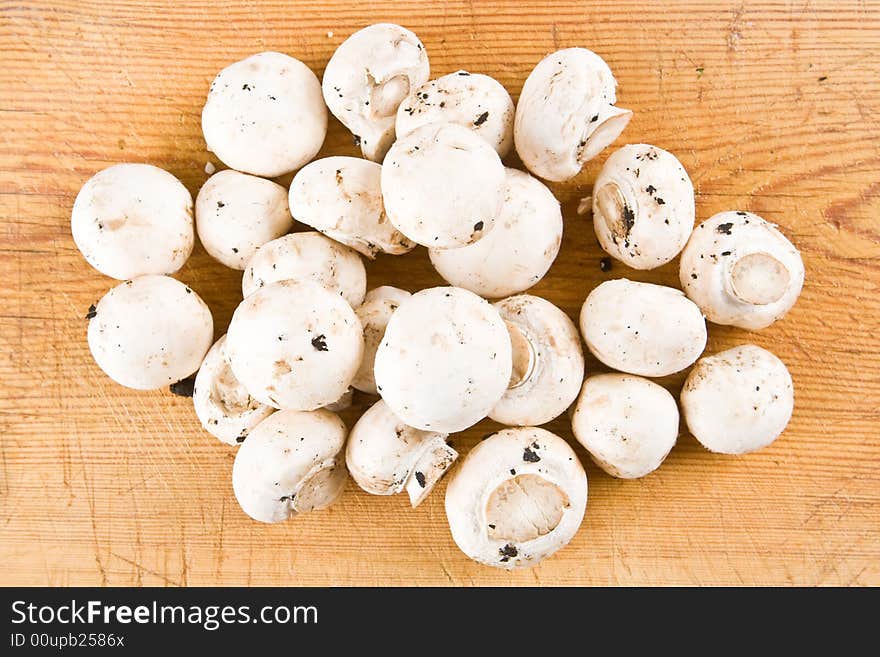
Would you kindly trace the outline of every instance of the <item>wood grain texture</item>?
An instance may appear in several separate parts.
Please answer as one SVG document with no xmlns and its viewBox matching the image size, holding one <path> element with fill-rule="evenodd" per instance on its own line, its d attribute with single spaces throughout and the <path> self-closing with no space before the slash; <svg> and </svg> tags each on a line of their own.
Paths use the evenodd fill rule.
<svg viewBox="0 0 880 657">
<path fill-rule="evenodd" d="M 0 16 L 0 289 L 0 584 L 215 585 L 648 584 L 880 584 L 880 120 L 880 4 L 873 2 L 740 2 L 693 0 L 659 3 L 387 1 L 360 4 L 302 0 L 281 2 L 1 0 Z M 796 385 L 796 413 L 784 436 L 764 451 L 740 459 L 711 455 L 685 433 L 663 467 L 642 481 L 615 481 L 587 461 L 591 497 L 582 530 L 568 547 L 535 569 L 508 574 L 471 563 L 454 547 L 443 512 L 443 486 L 416 512 L 401 498 L 372 498 L 352 485 L 332 509 L 273 527 L 252 523 L 238 509 L 228 481 L 234 452 L 200 430 L 188 399 L 124 390 L 103 376 L 87 352 L 84 314 L 113 283 L 85 264 L 70 237 L 69 212 L 80 185 L 97 170 L 119 161 L 149 162 L 170 170 L 195 193 L 207 177 L 199 117 L 210 80 L 224 65 L 254 52 L 272 49 L 295 55 L 320 73 L 333 50 L 354 29 L 382 19 L 414 28 L 427 46 L 434 76 L 463 68 L 495 75 L 515 96 L 534 63 L 555 48 L 582 44 L 605 56 L 619 81 L 619 104 L 636 112 L 619 144 L 650 141 L 677 154 L 695 181 L 699 219 L 725 209 L 747 209 L 778 223 L 803 252 L 808 276 L 802 298 L 787 318 L 759 334 L 710 325 L 709 353 L 750 340 L 772 350 L 789 365 Z M 566 233 L 561 254 L 550 274 L 534 290 L 575 316 L 586 294 L 603 279 L 620 276 L 677 285 L 675 264 L 640 274 L 618 265 L 602 274 L 592 226 L 575 212 L 608 152 L 571 183 L 553 186 L 564 206 Z M 239 274 L 216 264 L 199 247 L 179 276 L 206 298 L 221 335 L 238 300 Z M 413 289 L 441 283 L 422 250 L 403 258 L 384 257 L 368 266 L 371 286 L 392 283 Z M 322 154 L 356 154 L 349 136 L 334 120 Z M 454 439 L 463 452 L 494 427 L 486 421 Z M 572 440 L 565 418 L 547 427 Z M 677 395 L 683 374 L 662 381 Z"/>
</svg>

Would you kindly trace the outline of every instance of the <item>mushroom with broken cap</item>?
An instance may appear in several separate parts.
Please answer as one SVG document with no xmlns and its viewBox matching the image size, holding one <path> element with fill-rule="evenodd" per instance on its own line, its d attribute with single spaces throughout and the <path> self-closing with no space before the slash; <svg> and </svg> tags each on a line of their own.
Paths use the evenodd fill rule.
<svg viewBox="0 0 880 657">
<path fill-rule="evenodd" d="M 527 427 L 505 429 L 486 438 L 470 451 L 447 486 L 445 508 L 454 541 L 469 558 L 487 565 L 507 569 L 533 566 L 565 546 L 577 532 L 584 515 L 587 499 L 587 476 L 573 449 L 560 437 L 541 428 Z"/>
<path fill-rule="evenodd" d="M 151 390 L 175 383 L 193 374 L 199 367 L 212 342 L 213 322 L 211 313 L 204 301 L 190 288 L 175 279 L 161 275 L 148 275 L 121 283 L 106 293 L 89 314 L 88 339 L 89 348 L 98 366 L 112 379 L 123 386 L 140 390 Z"/>
<path fill-rule="evenodd" d="M 603 59 L 593 52 L 583 48 L 567 48 L 547 55 L 531 72 L 524 83 L 516 108 L 514 134 L 516 151 L 527 168 L 534 174 L 548 180 L 560 182 L 570 179 L 578 174 L 585 162 L 593 158 L 619 136 L 631 119 L 632 111 L 616 107 L 616 82 L 610 69 Z"/>
<path fill-rule="evenodd" d="M 539 282 L 549 270 L 560 250 L 563 230 L 563 220 L 559 202 L 548 188 L 538 180 L 524 172 L 506 168 L 505 199 L 492 230 L 476 242 L 462 248 L 444 249 L 428 249 L 431 263 L 441 276 L 449 283 L 472 291 L 487 298 L 498 298 L 524 291 Z"/>
<path fill-rule="evenodd" d="M 71 215 L 71 230 L 75 244 L 90 265 L 103 274 L 119 280 L 131 279 L 148 274 L 170 274 L 179 270 L 191 254 L 194 242 L 193 215 L 193 201 L 190 192 L 175 176 L 155 166 L 144 164 L 117 164 L 98 172 L 83 185 L 75 200 Z"/>
<path fill-rule="evenodd" d="M 754 330 L 765 328 L 784 316 L 796 302 L 804 282 L 804 264 L 796 247 L 772 224 L 750 212 L 730 211 L 716 214 L 696 228 L 682 254 L 680 265 L 680 281 L 685 292 L 702 310 L 710 322 Z"/>
<path fill-rule="evenodd" d="M 456 287 L 436 287 L 422 290 L 400 304 L 389 320 L 384 337 L 376 353 L 374 370 L 377 389 L 394 414 L 405 423 L 418 429 L 450 433 L 463 430 L 486 417 L 507 389 L 512 370 L 511 343 L 506 326 L 498 312 L 487 302 L 471 292 Z"/>
<path fill-rule="evenodd" d="M 592 354 L 607 366 L 627 373 L 651 377 L 660 377 L 683 370 L 694 362 L 704 350 L 707 340 L 706 324 L 700 309 L 679 290 L 670 287 L 621 279 L 603 282 L 587 296 L 580 313 L 580 329 L 586 344 Z"/>
<path fill-rule="evenodd" d="M 383 400 L 379 400 L 364 413 L 352 429 L 347 443 L 346 462 L 352 477 L 363 490 L 374 495 L 392 495 L 406 491 L 412 506 L 416 507 L 423 501 L 458 457 L 458 453 L 446 443 L 449 434 L 421 430 L 408 426 L 395 416 Z"/>
<path fill-rule="evenodd" d="M 702 445 L 711 451 L 726 454 L 744 454 L 768 446 L 783 432 L 791 418 L 794 404 L 794 395 L 792 378 L 784 363 L 771 352 L 752 344 L 745 344 L 699 360 L 686 379 L 681 394 L 681 403 L 688 429 Z"/>
<path fill-rule="evenodd" d="M 346 392 L 359 366 L 363 353 L 363 332 L 360 322 L 349 304 L 339 295 L 316 283 L 309 281 L 282 280 L 262 287 L 242 301 L 234 312 L 227 332 L 226 351 L 234 375 L 254 398 L 275 408 L 299 410 L 313 410 L 335 402 Z"/>
<path fill-rule="evenodd" d="M 320 409 L 313 411 L 282 410 L 272 414 L 253 429 L 236 454 L 232 471 L 233 491 L 242 510 L 253 519 L 266 523 L 280 522 L 301 513 L 323 509 L 335 502 L 344 488 L 346 476 L 343 451 L 347 428 L 336 415 L 326 410 Z"/>
<path fill-rule="evenodd" d="M 561 415 L 572 403 L 578 395 L 584 374 L 584 359 L 577 327 L 564 312 L 545 299 L 529 295 L 518 295 L 497 302 L 493 304 L 507 325 L 511 340 L 513 360 L 512 376 L 508 389 L 489 414 L 490 418 L 502 424 L 523 426 L 544 424 Z"/>
<path fill-rule="evenodd" d="M 404 290 L 391 286 L 381 286 L 368 292 L 363 303 L 355 311 L 362 324 L 364 332 L 364 354 L 359 368 L 352 383 L 353 387 L 363 392 L 374 395 L 379 394 L 376 385 L 374 373 L 374 364 L 377 350 L 384 336 L 386 328 L 391 316 L 401 303 L 410 298 L 411 294 Z"/>
<path fill-rule="evenodd" d="M 242 277 L 242 293 L 245 298 L 264 286 L 280 280 L 311 281 L 319 284 L 345 299 L 354 308 L 363 302 L 366 290 L 366 271 L 362 260 L 356 252 L 315 231 L 286 234 L 261 246 L 247 264 Z"/>
<path fill-rule="evenodd" d="M 203 428 L 221 441 L 231 445 L 238 445 L 244 441 L 250 430 L 275 411 L 272 407 L 262 403 L 251 396 L 232 371 L 225 350 L 226 337 L 224 334 L 210 349 L 202 362 L 195 379 L 193 394 L 193 403 L 196 414 Z"/>
<path fill-rule="evenodd" d="M 354 135 L 355 145 L 360 147 L 364 157 L 373 161 L 381 161 L 395 137 L 395 118 L 398 107 L 411 90 L 427 81 L 429 76 L 429 62 L 424 46 L 414 33 L 396 24 L 380 23 L 368 26 L 354 33 L 338 46 L 327 64 L 322 81 L 323 96 L 329 110 Z"/>
<path fill-rule="evenodd" d="M 279 52 L 262 52 L 232 64 L 223 69 L 212 82 L 201 117 L 202 128 L 208 149 L 230 168 L 257 176 L 274 177 L 296 170 L 312 159 L 322 146 L 327 131 L 327 110 L 322 99 L 320 83 L 312 71 L 301 61 Z"/>
<path fill-rule="evenodd" d="M 290 186 L 289 199 L 291 210 L 297 220 L 319 231 L 329 237 L 356 250 L 371 259 L 382 253 L 397 255 L 409 252 L 416 246 L 393 226 L 385 214 L 381 191 L 381 165 L 361 158 L 334 156 L 315 160 L 297 172 Z"/>
<path fill-rule="evenodd" d="M 679 426 L 679 414 L 675 400 L 665 388 L 645 378 L 625 374 L 612 373 L 593 376 L 586 379 L 572 415 L 572 427 L 574 435 L 590 454 L 594 462 L 610 475 L 626 479 L 643 477 L 658 468 L 676 443 Z"/>
<path fill-rule="evenodd" d="M 381 188 L 387 216 L 396 228 L 414 242 L 433 248 L 459 248 L 477 241 L 493 228 L 504 201 L 506 182 L 505 168 L 497 154 L 489 144 L 470 130 L 459 125 L 446 123 L 422 126 L 393 144 L 382 165 Z"/>
<path fill-rule="evenodd" d="M 289 232 L 294 227 L 288 204 L 288 194 L 285 188 L 272 181 L 228 169 L 217 173 L 207 180 L 198 193 L 195 205 L 196 225 L 199 238 L 206 251 L 216 260 L 232 269 L 243 270 L 257 249 L 264 244 Z"/>
<path fill-rule="evenodd" d="M 675 156 L 660 148 L 645 144 L 631 144 L 616 150 L 605 162 L 593 186 L 592 207 L 594 230 L 602 248 L 614 258 L 635 269 L 652 269 L 672 260 L 684 247 L 693 229 L 695 216 L 695 203 L 693 186 L 684 168 Z"/>
</svg>

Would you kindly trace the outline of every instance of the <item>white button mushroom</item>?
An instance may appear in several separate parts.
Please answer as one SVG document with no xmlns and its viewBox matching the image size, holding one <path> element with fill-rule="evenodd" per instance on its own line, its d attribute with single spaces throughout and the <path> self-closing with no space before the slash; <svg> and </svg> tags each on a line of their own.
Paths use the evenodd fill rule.
<svg viewBox="0 0 880 657">
<path fill-rule="evenodd" d="M 263 52 L 229 65 L 218 74 L 212 83 L 202 113 L 202 128 L 208 149 L 230 168 L 263 177 L 275 177 L 297 169 L 312 159 L 319 151 L 326 135 L 327 111 L 322 99 L 320 83 L 312 71 L 301 61 L 279 52 Z"/>
<path fill-rule="evenodd" d="M 574 451 L 563 439 L 543 429 L 527 427 L 503 430 L 487 438 L 472 449 L 447 487 L 445 504 L 447 516 L 454 541 L 468 557 L 483 564 L 508 569 L 533 566 L 565 546 L 576 533 L 583 519 L 587 498 L 587 476 Z"/>
<path fill-rule="evenodd" d="M 346 482 L 346 471 L 342 452 L 346 436 L 346 427 L 335 414 L 322 409 L 309 412 L 287 410 L 276 412 L 255 427 L 237 452 L 233 466 L 232 479 L 234 494 L 243 511 L 257 521 L 268 523 L 280 522 L 298 514 L 326 508 L 338 499 Z"/>
<path fill-rule="evenodd" d="M 358 371 L 352 383 L 353 387 L 363 392 L 374 395 L 378 394 L 374 374 L 374 364 L 377 350 L 385 334 L 386 327 L 391 316 L 401 303 L 410 298 L 411 294 L 404 290 L 390 286 L 381 286 L 370 291 L 366 296 L 363 304 L 356 308 L 355 311 L 362 324 L 364 332 L 364 354 Z"/>
<path fill-rule="evenodd" d="M 553 53 L 545 57 L 529 75 L 523 86 L 516 109 L 514 132 L 516 150 L 526 167 L 534 174 L 551 181 L 565 181 L 577 175 L 585 162 L 593 158 L 619 136 L 633 116 L 631 111 L 616 107 L 616 82 L 608 66 L 603 59 L 591 51 L 581 48 L 568 48 Z"/>
<path fill-rule="evenodd" d="M 407 491 L 413 509 L 421 503 L 458 457 L 457 452 L 445 443 L 449 434 L 424 431 L 408 426 L 395 416 L 384 401 L 380 400 L 365 412 L 352 429 L 347 445 L 346 464 L 354 480 L 366 492 L 376 495 L 392 495 Z"/>
<path fill-rule="evenodd" d="M 196 199 L 196 225 L 199 238 L 206 251 L 216 260 L 232 269 L 243 270 L 258 247 L 287 233 L 294 227 L 288 204 L 288 194 L 285 188 L 271 181 L 228 169 L 215 174 L 203 185 Z"/>
<path fill-rule="evenodd" d="M 684 247 L 693 229 L 695 214 L 695 203 L 693 186 L 684 168 L 675 156 L 660 148 L 645 144 L 626 145 L 613 153 L 604 164 L 593 187 L 592 204 L 594 229 L 601 246 L 608 253 L 625 264 L 636 269 L 651 269 L 671 261 Z"/>
<path fill-rule="evenodd" d="M 192 196 L 184 185 L 170 173 L 148 164 L 117 164 L 97 173 L 83 185 L 75 200 L 71 217 L 72 236 L 78 248 L 90 265 L 105 275 L 122 280 L 149 274 L 170 274 L 179 270 L 191 254 L 194 241 Z"/>
<path fill-rule="evenodd" d="M 658 468 L 676 443 L 679 426 L 679 414 L 675 400 L 666 389 L 647 379 L 623 374 L 604 374 L 590 377 L 585 381 L 572 416 L 572 426 L 575 437 L 586 448 L 595 463 L 612 476 L 628 479 L 643 477 Z"/>
<path fill-rule="evenodd" d="M 276 410 L 254 399 L 235 376 L 231 369 L 225 350 L 226 335 L 214 344 L 205 357 L 196 375 L 193 392 L 193 401 L 196 414 L 203 428 L 221 441 L 231 445 L 241 444 L 253 428 Z"/>
<path fill-rule="evenodd" d="M 790 374 L 782 361 L 769 351 L 754 345 L 746 344 L 700 359 L 687 377 L 681 393 L 681 403 L 688 428 L 701 444 L 711 451 L 726 454 L 742 454 L 760 449 L 769 445 L 782 433 L 791 418 L 794 405 L 793 383 Z"/>
<path fill-rule="evenodd" d="M 468 289 L 484 297 L 499 298 L 523 291 L 534 285 L 547 273 L 559 252 L 563 230 L 563 220 L 559 203 L 550 190 L 539 181 L 526 173 L 512 169 L 506 169 L 506 189 L 504 202 L 493 229 L 476 242 L 465 247 L 453 249 L 429 249 L 432 264 L 444 279 L 451 284 Z"/>
<path fill-rule="evenodd" d="M 199 296 L 183 283 L 163 275 L 147 275 L 119 284 L 106 293 L 89 315 L 88 344 L 96 363 L 111 379 L 126 387 L 142 390 L 157 389 L 184 379 L 197 370 L 211 345 L 213 334 L 213 319 L 209 309 Z"/>
<path fill-rule="evenodd" d="M 393 144 L 384 161 L 381 176 L 381 187 L 387 215 L 396 228 L 414 242 L 433 248 L 459 248 L 475 242 L 492 229 L 504 201 L 506 172 L 498 155 L 488 143 L 468 129 L 456 124 L 430 124 L 417 129 Z"/>
<path fill-rule="evenodd" d="M 584 374 L 584 359 L 577 328 L 564 312 L 544 299 L 529 295 L 517 295 L 493 304 L 507 324 L 512 343 L 513 365 L 510 387 L 489 414 L 490 418 L 502 424 L 523 426 L 544 424 L 561 415 L 577 397 Z"/>
<path fill-rule="evenodd" d="M 407 424 L 418 429 L 451 433 L 465 429 L 487 416 L 507 388 L 512 371 L 511 343 L 505 323 L 489 303 L 467 290 L 451 287 L 436 287 L 418 292 L 402 303 L 392 315 L 376 355 L 374 371 L 377 389 L 394 414 Z"/>
<path fill-rule="evenodd" d="M 503 158 L 509 153 L 513 144 L 514 104 L 507 90 L 496 80 L 486 75 L 474 74 L 461 70 L 428 82 L 414 89 L 398 108 L 396 119 L 396 133 L 398 138 L 404 137 L 419 127 L 432 123 L 455 123 L 472 130 L 488 142 Z"/>
<path fill-rule="evenodd" d="M 326 66 L 322 83 L 324 99 L 331 113 L 354 134 L 355 145 L 359 145 L 364 156 L 369 160 L 381 161 L 395 137 L 395 118 L 398 107 L 410 90 L 423 84 L 429 78 L 429 61 L 423 45 L 414 33 L 396 24 L 382 23 L 368 26 L 354 33 L 338 47 Z"/>
<path fill-rule="evenodd" d="M 289 234 L 268 242 L 259 248 L 248 263 L 242 278 L 242 294 L 247 297 L 259 289 L 274 282 L 282 280 L 312 281 L 343 297 L 354 308 L 363 302 L 366 290 L 366 272 L 363 262 L 356 252 L 314 231 L 306 232 Z"/>
<path fill-rule="evenodd" d="M 258 400 L 273 407 L 297 410 L 312 410 L 335 402 L 346 392 L 359 366 L 363 353 L 363 334 L 361 324 L 351 307 L 342 297 L 315 283 L 284 280 L 264 286 L 243 300 L 234 313 L 227 332 L 226 351 L 233 372 L 249 393 Z"/>
<path fill-rule="evenodd" d="M 683 289 L 712 322 L 753 330 L 765 328 L 784 316 L 794 305 L 802 289 L 805 274 L 803 262 L 797 248 L 772 224 L 752 213 L 731 211 L 716 214 L 696 228 L 682 254 L 680 265 L 680 278 Z"/>
<path fill-rule="evenodd" d="M 603 282 L 589 294 L 583 305 L 580 315 L 580 328 L 589 350 L 605 365 L 621 371 L 642 376 L 659 377 L 677 372 L 691 365 L 704 350 L 707 339 L 706 325 L 699 308 L 680 291 L 669 287 L 620 279 Z"/>
<path fill-rule="evenodd" d="M 334 156 L 314 161 L 300 170 L 291 183 L 289 200 L 291 209 L 297 220 L 354 249 L 372 259 L 381 253 L 399 255 L 412 250 L 415 245 L 396 229 L 386 216 L 381 193 L 381 165 L 361 158 Z"/>
</svg>

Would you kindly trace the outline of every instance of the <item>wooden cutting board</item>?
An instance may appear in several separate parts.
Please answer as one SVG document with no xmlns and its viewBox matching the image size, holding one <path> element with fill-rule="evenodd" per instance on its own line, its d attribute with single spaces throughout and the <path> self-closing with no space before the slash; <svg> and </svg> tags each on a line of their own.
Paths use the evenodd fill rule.
<svg viewBox="0 0 880 657">
<path fill-rule="evenodd" d="M 880 4 L 869 2 L 569 2 L 547 3 L 414 1 L 369 3 L 370 8 L 308 0 L 271 2 L 25 0 L 0 3 L 0 287 L 0 584 L 214 585 L 757 584 L 880 584 L 880 76 Z M 462 68 L 494 75 L 516 96 L 533 65 L 554 48 L 589 46 L 607 60 L 619 81 L 619 105 L 635 110 L 635 118 L 617 143 L 651 142 L 677 154 L 695 182 L 699 220 L 725 209 L 751 210 L 778 224 L 803 252 L 808 277 L 800 302 L 784 320 L 760 333 L 710 325 L 709 353 L 750 341 L 770 349 L 787 362 L 796 383 L 796 413 L 783 438 L 759 453 L 739 458 L 709 454 L 685 433 L 663 467 L 641 481 L 620 481 L 603 474 L 579 448 L 591 482 L 587 516 L 571 545 L 535 569 L 507 574 L 466 560 L 452 542 L 443 511 L 443 485 L 416 511 L 401 498 L 370 497 L 351 484 L 333 508 L 272 527 L 252 522 L 241 513 L 229 487 L 233 451 L 199 429 L 189 399 L 127 390 L 108 381 L 91 360 L 85 340 L 87 309 L 114 283 L 86 265 L 69 236 L 69 213 L 78 187 L 96 171 L 119 161 L 148 162 L 170 170 L 196 194 L 208 160 L 198 120 L 208 85 L 220 68 L 254 52 L 276 49 L 300 58 L 320 74 L 335 47 L 356 28 L 383 20 L 399 22 L 416 31 L 426 45 L 435 76 Z M 601 281 L 620 276 L 677 286 L 676 262 L 653 272 L 636 272 L 617 264 L 605 274 L 590 222 L 575 214 L 579 198 L 588 194 L 605 152 L 572 182 L 552 186 L 563 204 L 567 227 L 561 254 L 549 275 L 533 289 L 575 317 L 587 293 Z M 199 247 L 179 277 L 204 297 L 215 315 L 217 336 L 223 333 L 239 297 L 239 273 L 221 267 Z M 407 257 L 384 257 L 368 265 L 369 285 L 395 284 L 412 290 L 441 283 L 421 249 Z M 349 135 L 333 120 L 322 154 L 357 154 Z M 462 453 L 496 425 L 484 422 L 454 439 Z M 547 427 L 572 440 L 564 417 Z M 677 395 L 684 375 L 662 380 Z M 604 369 L 590 357 L 589 372 Z"/>
</svg>

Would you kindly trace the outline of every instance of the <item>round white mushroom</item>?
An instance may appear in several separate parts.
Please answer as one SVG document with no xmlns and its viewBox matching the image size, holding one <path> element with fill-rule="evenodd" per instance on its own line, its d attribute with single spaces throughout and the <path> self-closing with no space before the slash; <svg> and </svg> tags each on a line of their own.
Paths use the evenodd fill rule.
<svg viewBox="0 0 880 657">
<path fill-rule="evenodd" d="M 424 46 L 414 33 L 396 24 L 382 23 L 368 26 L 354 33 L 337 48 L 326 66 L 322 83 L 324 99 L 331 112 L 354 136 L 355 145 L 360 147 L 364 157 L 374 161 L 381 161 L 395 137 L 395 117 L 399 105 L 412 89 L 425 83 L 429 76 L 429 62 Z"/>
<path fill-rule="evenodd" d="M 701 444 L 711 451 L 726 454 L 744 454 L 770 445 L 784 430 L 791 418 L 794 405 L 794 395 L 792 378 L 784 363 L 769 351 L 751 344 L 745 344 L 699 360 L 687 378 L 681 393 L 681 404 L 688 428 Z"/>
<path fill-rule="evenodd" d="M 255 520 L 267 523 L 280 522 L 298 514 L 323 509 L 335 502 L 343 491 L 346 479 L 343 451 L 347 428 L 335 414 L 322 409 L 309 412 L 287 410 L 276 412 L 255 427 L 237 452 L 232 469 L 232 483 L 236 498 L 243 511 Z"/>
<path fill-rule="evenodd" d="M 287 233 L 294 227 L 288 204 L 288 194 L 285 188 L 269 180 L 227 169 L 211 176 L 202 187 L 196 199 L 196 225 L 200 241 L 210 256 L 231 269 L 243 270 L 256 251 L 258 247 Z"/>
<path fill-rule="evenodd" d="M 362 260 L 355 251 L 330 239 L 317 231 L 289 234 L 268 242 L 259 248 L 248 263 L 242 278 L 242 294 L 247 297 L 262 287 L 281 280 L 313 281 L 342 297 L 354 308 L 363 302 L 366 290 L 366 271 Z"/>
<path fill-rule="evenodd" d="M 595 233 L 603 249 L 613 257 L 636 269 L 651 269 L 671 261 L 684 247 L 693 229 L 695 216 L 695 203 L 693 186 L 684 168 L 675 156 L 660 148 L 645 144 L 626 145 L 608 157 L 593 186 L 592 209 Z"/>
<path fill-rule="evenodd" d="M 584 359 L 577 327 L 564 312 L 548 301 L 532 295 L 517 295 L 493 304 L 507 324 L 512 346 L 513 364 L 511 379 L 508 389 L 489 414 L 490 418 L 502 424 L 519 426 L 538 425 L 551 421 L 563 413 L 577 397 L 584 374 Z"/>
<path fill-rule="evenodd" d="M 594 462 L 610 475 L 627 479 L 643 477 L 658 468 L 676 443 L 679 426 L 679 414 L 675 399 L 666 389 L 647 379 L 635 376 L 614 373 L 592 376 L 585 381 L 572 416 L 572 427 L 574 435 L 590 454 Z"/>
<path fill-rule="evenodd" d="M 390 286 L 381 286 L 368 292 L 363 303 L 355 311 L 362 324 L 364 332 L 364 354 L 358 371 L 352 383 L 353 387 L 363 392 L 374 395 L 378 394 L 374 373 L 374 364 L 377 350 L 385 334 L 386 328 L 391 316 L 401 303 L 410 298 L 411 294 L 404 290 Z"/>
<path fill-rule="evenodd" d="M 710 322 L 754 330 L 765 328 L 784 316 L 794 305 L 802 289 L 805 274 L 803 261 L 796 247 L 772 224 L 750 212 L 730 211 L 716 214 L 696 228 L 682 254 L 680 265 L 680 279 L 684 291 L 702 310 Z"/>
<path fill-rule="evenodd" d="M 263 52 L 234 63 L 223 69 L 212 82 L 202 114 L 202 128 L 208 149 L 230 168 L 263 177 L 275 177 L 295 170 L 314 158 L 322 146 L 327 131 L 327 111 L 322 98 L 320 83 L 312 71 L 301 61 L 279 52 Z"/>
<path fill-rule="evenodd" d="M 381 187 L 387 216 L 396 228 L 414 242 L 433 248 L 459 248 L 477 241 L 493 228 L 504 201 L 506 185 L 505 170 L 498 155 L 488 143 L 468 129 L 456 124 L 430 124 L 417 129 L 394 143 L 384 160 L 381 176 Z"/>
<path fill-rule="evenodd" d="M 119 281 L 149 274 L 170 274 L 179 270 L 191 254 L 194 242 L 192 196 L 184 185 L 173 175 L 157 167 L 145 164 L 117 164 L 97 173 L 84 184 L 77 196 L 72 210 L 71 227 L 74 242 L 89 264 L 102 273 Z"/>
<path fill-rule="evenodd" d="M 196 375 L 193 393 L 193 401 L 196 414 L 203 428 L 224 443 L 235 445 L 242 443 L 253 428 L 272 413 L 275 409 L 254 399 L 235 376 L 231 368 L 225 350 L 226 335 L 214 344 L 205 357 Z"/>
<path fill-rule="evenodd" d="M 419 127 L 432 123 L 455 123 L 472 130 L 488 142 L 502 158 L 509 153 L 513 145 L 514 104 L 507 90 L 494 78 L 481 74 L 474 74 L 461 70 L 428 82 L 414 89 L 398 108 L 396 119 L 396 138 L 404 137 Z"/>
<path fill-rule="evenodd" d="M 577 532 L 583 519 L 587 498 L 587 476 L 574 451 L 563 439 L 543 429 L 528 427 L 503 430 L 486 438 L 470 451 L 447 488 L 445 504 L 453 540 L 469 558 L 487 565 L 507 569 L 533 566 L 565 546 Z"/>
<path fill-rule="evenodd" d="M 354 480 L 366 492 L 376 495 L 392 495 L 406 491 L 413 509 L 421 503 L 458 457 L 458 453 L 446 443 L 449 434 L 424 431 L 408 426 L 395 416 L 384 401 L 380 400 L 364 413 L 352 429 L 347 443 L 346 464 Z"/>
<path fill-rule="evenodd" d="M 526 173 L 507 168 L 505 199 L 493 229 L 478 241 L 465 247 L 453 249 L 429 249 L 431 263 L 444 279 L 451 284 L 468 289 L 484 297 L 499 298 L 523 291 L 536 284 L 547 273 L 559 252 L 563 230 L 563 220 L 559 202 L 548 188 L 539 181 Z"/>
<path fill-rule="evenodd" d="M 601 57 L 591 51 L 581 48 L 568 48 L 549 54 L 536 66 L 525 81 L 516 108 L 514 132 L 516 150 L 526 167 L 534 174 L 551 181 L 565 181 L 577 175 L 585 162 L 593 158 L 619 136 L 631 119 L 633 112 L 616 107 L 616 82 L 609 67 Z"/>
<path fill-rule="evenodd" d="M 192 289 L 172 278 L 160 275 L 147 275 L 119 284 L 106 293 L 89 314 L 88 344 L 96 363 L 111 379 L 124 386 L 140 390 L 151 390 L 175 383 L 193 374 L 199 367 L 212 342 L 213 334 L 213 320 L 209 308 Z"/>
<path fill-rule="evenodd" d="M 405 423 L 418 429 L 451 433 L 463 430 L 486 417 L 507 389 L 512 370 L 511 343 L 506 326 L 499 314 L 489 303 L 467 290 L 451 287 L 439 287 L 422 290 L 402 303 L 392 315 L 376 355 L 374 370 L 377 389 L 393 412 Z"/>
<path fill-rule="evenodd" d="M 386 216 L 381 193 L 381 165 L 361 158 L 334 156 L 314 161 L 300 170 L 291 183 L 289 200 L 291 209 L 297 220 L 350 247 L 372 259 L 381 253 L 397 255 L 409 252 L 415 245 L 396 229 Z"/>
<path fill-rule="evenodd" d="M 359 366 L 363 353 L 363 332 L 360 322 L 351 307 L 342 297 L 311 281 L 283 280 L 264 286 L 243 300 L 234 313 L 227 332 L 226 351 L 233 372 L 251 396 L 271 407 L 298 410 L 312 410 L 336 402 L 347 390 Z"/>
<path fill-rule="evenodd" d="M 627 373 L 651 377 L 660 377 L 683 370 L 694 362 L 704 350 L 707 340 L 706 324 L 700 309 L 679 290 L 664 286 L 621 279 L 603 282 L 589 294 L 582 307 L 580 315 L 580 328 L 586 344 L 592 354 L 607 366 Z"/>
</svg>

